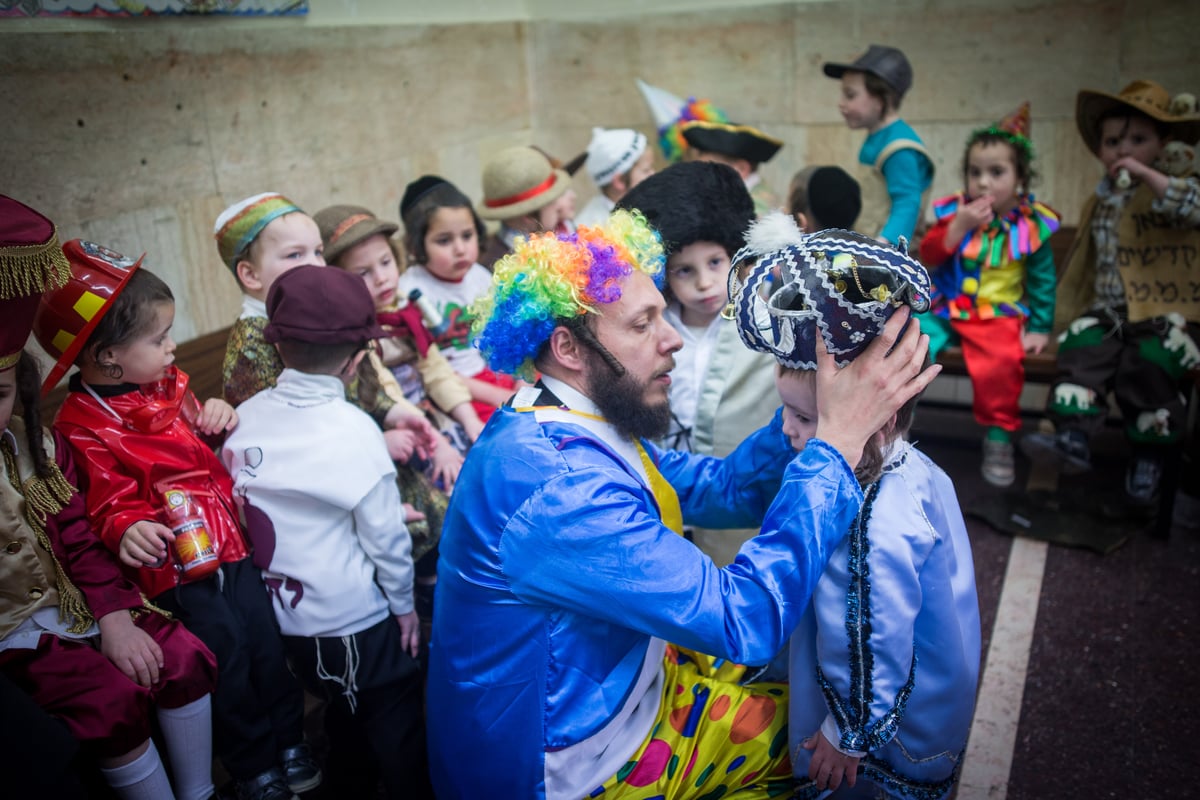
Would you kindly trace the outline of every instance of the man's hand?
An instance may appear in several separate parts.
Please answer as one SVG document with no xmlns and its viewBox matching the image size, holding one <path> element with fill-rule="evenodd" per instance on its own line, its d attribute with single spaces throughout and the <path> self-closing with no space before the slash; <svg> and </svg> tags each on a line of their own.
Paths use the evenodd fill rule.
<svg viewBox="0 0 1200 800">
<path fill-rule="evenodd" d="M 131 680 L 145 687 L 150 687 L 159 680 L 160 671 L 164 665 L 162 650 L 154 639 L 135 625 L 128 609 L 122 609 L 105 615 L 99 619 L 101 653 Z"/>
<path fill-rule="evenodd" d="M 859 758 L 843 754 L 831 745 L 819 730 L 804 741 L 802 745 L 806 749 L 815 751 L 810 762 L 808 774 L 819 790 L 836 790 L 844 779 L 849 787 L 855 787 Z"/>
<path fill-rule="evenodd" d="M 835 357 L 826 351 L 822 337 L 818 336 L 816 344 L 818 421 L 816 436 L 839 451 L 852 468 L 857 465 L 867 440 L 890 421 L 901 406 L 925 388 L 942 369 L 935 364 L 921 371 L 928 352 L 928 336 L 921 334 L 915 320 L 900 338 L 900 332 L 912 314 L 907 307 L 902 307 L 893 314 L 878 337 L 853 361 L 844 368 L 838 369 Z"/>
<path fill-rule="evenodd" d="M 172 531 L 162 524 L 147 520 L 142 520 L 128 527 L 122 537 L 119 546 L 119 556 L 121 561 L 131 567 L 153 566 L 161 566 L 167 558 L 167 543 L 173 542 L 175 537 Z"/>
</svg>

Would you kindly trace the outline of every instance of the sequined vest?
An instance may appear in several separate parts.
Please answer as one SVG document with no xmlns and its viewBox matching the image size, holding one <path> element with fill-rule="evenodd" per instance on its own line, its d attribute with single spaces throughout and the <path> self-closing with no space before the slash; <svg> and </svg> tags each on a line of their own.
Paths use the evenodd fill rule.
<svg viewBox="0 0 1200 800">
<path fill-rule="evenodd" d="M 19 443 L 15 460 L 18 475 L 10 475 L 6 464 L 4 479 L 0 481 L 0 549 L 0 638 L 5 637 L 36 611 L 45 607 L 57 607 L 59 603 L 56 565 L 53 556 L 38 542 L 36 534 L 25 517 L 26 499 L 18 485 L 34 474 L 34 464 L 27 450 L 24 427 L 20 418 L 10 420 L 9 429 Z M 48 439 L 45 443 L 49 458 L 53 458 L 53 442 Z M 2 446 L 11 453 L 6 441 Z"/>
</svg>

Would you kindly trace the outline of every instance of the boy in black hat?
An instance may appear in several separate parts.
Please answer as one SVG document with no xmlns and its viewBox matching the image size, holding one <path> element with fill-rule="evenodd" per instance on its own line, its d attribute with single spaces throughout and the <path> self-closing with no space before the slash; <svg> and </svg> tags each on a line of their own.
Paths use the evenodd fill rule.
<svg viewBox="0 0 1200 800">
<path fill-rule="evenodd" d="M 777 195 L 763 180 L 758 171 L 759 165 L 770 160 L 784 144 L 780 141 L 751 126 L 720 122 L 694 120 L 683 124 L 680 130 L 688 145 L 688 159 L 715 162 L 732 167 L 742 179 L 753 201 L 755 215 L 760 216 L 781 209 L 781 204 Z"/>
<path fill-rule="evenodd" d="M 377 323 L 373 301 L 362 280 L 353 273 L 305 265 L 280 275 L 268 293 L 266 340 L 276 345 L 285 366 L 275 385 L 241 404 L 239 428 L 226 440 L 221 457 L 235 478 L 235 496 L 245 515 L 248 530 L 291 660 L 309 691 L 328 700 L 325 723 L 332 747 L 326 771 L 348 797 L 374 793 L 369 784 L 346 786 L 378 769 L 389 797 L 428 797 L 420 670 L 418 665 L 419 623 L 414 609 L 411 540 L 404 521 L 415 514 L 401 502 L 394 467 L 379 429 L 368 415 L 345 400 L 345 389 L 371 341 L 386 335 Z"/>
<path fill-rule="evenodd" d="M 912 84 L 912 68 L 904 54 L 896 48 L 873 44 L 851 64 L 826 62 L 823 67 L 825 76 L 841 79 L 842 89 L 839 110 L 851 130 L 864 129 L 869 133 L 859 152 L 858 162 L 872 168 L 873 180 L 861 180 L 863 192 L 862 210 L 858 230 L 894 245 L 901 237 L 911 242 L 921 218 L 934 172 L 933 162 L 917 134 L 898 114 L 901 101 Z"/>
<path fill-rule="evenodd" d="M 684 346 L 676 353 L 669 398 L 672 418 L 667 447 L 723 457 L 732 452 L 748 435 L 769 422 L 779 405 L 774 389 L 774 359 L 767 354 L 751 352 L 741 343 L 735 322 L 722 314 L 729 302 L 728 285 L 731 260 L 744 243 L 744 235 L 754 218 L 754 205 L 738 173 L 722 164 L 697 161 L 677 163 L 641 182 L 620 199 L 616 207 L 640 211 L 661 236 L 667 258 L 664 317 L 679 332 Z M 715 530 L 692 529 L 692 540 L 720 567 L 732 562 L 743 543 L 757 533 L 757 529 Z"/>
</svg>

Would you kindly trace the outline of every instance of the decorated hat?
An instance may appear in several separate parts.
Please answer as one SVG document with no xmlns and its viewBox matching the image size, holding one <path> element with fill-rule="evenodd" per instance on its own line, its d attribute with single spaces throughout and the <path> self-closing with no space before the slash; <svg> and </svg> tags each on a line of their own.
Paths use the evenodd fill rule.
<svg viewBox="0 0 1200 800">
<path fill-rule="evenodd" d="M 65 284 L 42 295 L 33 326 L 33 331 L 40 345 L 57 362 L 48 372 L 42 387 L 43 395 L 53 389 L 71 367 L 92 333 L 142 262 L 144 255 L 135 260 L 98 244 L 77 239 L 64 244 L 62 250 L 69 264 L 70 276 Z"/>
<path fill-rule="evenodd" d="M 1155 82 L 1147 80 L 1135 80 L 1116 94 L 1092 90 L 1082 90 L 1077 94 L 1076 111 L 1077 128 L 1092 154 L 1099 154 L 1101 120 L 1114 112 L 1127 111 L 1139 112 L 1158 122 L 1167 124 L 1170 138 L 1190 144 L 1195 144 L 1200 137 L 1200 116 L 1194 113 L 1178 114 L 1172 113 L 1172 98 L 1164 87 Z"/>
<path fill-rule="evenodd" d="M 680 128 L 689 121 L 729 122 L 725 112 L 706 99 L 689 97 L 686 101 L 664 90 L 637 79 L 637 85 L 654 118 L 658 133 L 660 146 L 668 162 L 675 162 L 681 159 L 688 146 Z"/>
<path fill-rule="evenodd" d="M 269 192 L 246 198 L 226 208 L 216 219 L 213 233 L 222 260 L 230 270 L 236 273 L 237 264 L 254 240 L 271 221 L 286 214 L 301 211 L 294 203 L 279 193 Z"/>
<path fill-rule="evenodd" d="M 747 236 L 747 245 L 735 256 L 730 274 L 729 291 L 743 343 L 753 349 L 773 354 L 783 366 L 808 370 L 816 367 L 816 336 L 822 336 L 827 351 L 843 366 L 853 360 L 880 332 L 896 309 L 907 304 L 917 313 L 930 306 L 930 278 L 925 268 L 901 249 L 849 231 L 831 229 L 812 234 L 802 234 L 791 216 L 776 212 L 753 223 Z M 779 274 L 778 290 L 769 292 L 773 271 Z"/>
<path fill-rule="evenodd" d="M 55 224 L 37 211 L 10 197 L 0 195 L 0 315 L 5 320 L 0 330 L 0 371 L 14 368 L 29 337 L 42 292 L 62 286 L 70 277 L 70 269 L 59 244 Z"/>
<path fill-rule="evenodd" d="M 472 306 L 474 341 L 494 371 L 533 377 L 533 361 L 556 328 L 589 313 L 600 313 L 600 308 L 621 298 L 625 279 L 637 269 L 649 276 L 661 287 L 665 260 L 660 238 L 640 215 L 619 209 L 600 227 L 581 226 L 572 234 L 548 232 L 517 239 L 514 250 L 493 265 L 493 280 L 489 292 Z"/>
<path fill-rule="evenodd" d="M 681 134 L 689 146 L 701 151 L 715 153 L 734 158 L 742 158 L 756 165 L 770 160 L 783 145 L 782 141 L 770 136 L 751 126 L 720 122 L 694 120 L 682 124 L 680 128 Z"/>
<path fill-rule="evenodd" d="M 606 129 L 597 127 L 592 130 L 592 137 L 586 152 L 586 166 L 589 174 L 598 187 L 604 187 L 611 183 L 614 178 L 629 171 L 644 154 L 647 144 L 646 135 L 631 129 Z"/>
<path fill-rule="evenodd" d="M 913 78 L 913 70 L 905 54 L 897 48 L 881 45 L 871 44 L 867 51 L 850 63 L 826 62 L 823 66 L 823 71 L 826 76 L 833 78 L 840 78 L 848 71 L 869 73 L 879 77 L 903 97 L 911 87 Z"/>
<path fill-rule="evenodd" d="M 266 299 L 268 322 L 262 334 L 268 343 L 291 340 L 317 344 L 355 344 L 385 337 L 386 333 L 377 321 L 374 302 L 363 280 L 358 275 L 342 270 L 307 264 L 285 272 L 271 286 Z"/>
<path fill-rule="evenodd" d="M 1029 101 L 1024 101 L 1019 107 L 1005 115 L 1001 120 L 996 123 L 995 127 L 1000 130 L 1011 134 L 1029 138 L 1031 134 L 1031 110 Z"/>
<path fill-rule="evenodd" d="M 1026 161 L 1032 161 L 1035 156 L 1030 136 L 1031 126 L 1030 103 L 1026 101 L 991 126 L 973 131 L 967 142 L 968 148 L 981 140 L 992 140 L 988 137 L 1000 137 L 1024 153 Z"/>
<path fill-rule="evenodd" d="M 484 198 L 478 213 L 484 219 L 501 220 L 530 214 L 552 203 L 570 187 L 570 177 L 565 170 L 555 168 L 544 154 L 530 146 L 514 146 L 499 151 L 484 166 L 482 178 Z"/>
<path fill-rule="evenodd" d="M 337 205 L 325 208 L 315 214 L 313 218 L 319 229 L 324 246 L 324 255 L 326 262 L 332 264 L 337 262 L 340 256 L 358 244 L 377 234 L 390 238 L 399 228 L 398 224 L 379 219 L 365 207 L 350 205 Z"/>
<path fill-rule="evenodd" d="M 729 166 L 712 162 L 694 161 L 674 164 L 642 181 L 619 200 L 616 207 L 640 212 L 660 236 L 667 256 L 697 241 L 710 241 L 722 245 L 731 256 L 744 245 L 746 232 L 755 215 L 753 202 L 739 174 Z"/>
</svg>

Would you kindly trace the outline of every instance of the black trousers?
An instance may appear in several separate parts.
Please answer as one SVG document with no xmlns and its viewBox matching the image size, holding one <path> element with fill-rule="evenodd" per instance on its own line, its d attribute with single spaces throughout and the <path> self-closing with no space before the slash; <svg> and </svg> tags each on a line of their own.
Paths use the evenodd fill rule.
<svg viewBox="0 0 1200 800">
<path fill-rule="evenodd" d="M 284 641 L 291 660 L 309 692 L 327 701 L 324 724 L 331 745 L 326 770 L 330 788 L 340 796 L 373 796 L 376 776 L 381 779 L 389 798 L 433 798 L 428 772 L 424 723 L 423 680 L 417 661 L 403 649 L 398 622 L 391 615 L 379 623 L 352 636 L 320 638 L 284 636 Z"/>
<path fill-rule="evenodd" d="M 282 637 L 260 572 L 248 558 L 222 565 L 220 581 L 217 574 L 194 583 L 184 584 L 153 599 L 155 603 L 178 617 L 216 656 L 218 672 L 216 689 L 213 698 L 213 749 L 231 776 L 237 780 L 249 779 L 278 764 L 278 751 L 302 743 L 304 703 L 302 687 L 288 667 Z"/>
</svg>

